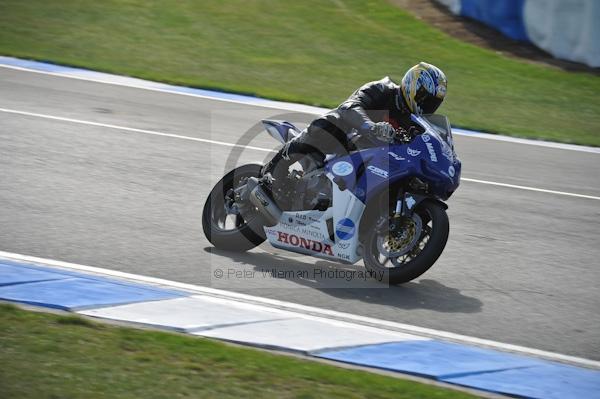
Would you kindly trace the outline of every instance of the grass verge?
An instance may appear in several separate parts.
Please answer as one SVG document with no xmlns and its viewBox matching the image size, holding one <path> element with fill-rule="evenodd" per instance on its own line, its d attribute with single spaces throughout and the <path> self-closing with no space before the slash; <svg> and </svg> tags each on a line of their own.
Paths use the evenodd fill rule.
<svg viewBox="0 0 600 399">
<path fill-rule="evenodd" d="M 360 371 L 344 369 L 315 362 L 244 348 L 235 347 L 214 341 L 163 332 L 149 331 L 95 323 L 83 318 L 25 311 L 8 304 L 0 304 L 0 397 L 7 398 L 167 398 L 208 397 L 231 398 L 247 397 L 308 398 L 326 397 L 345 398 L 473 398 L 468 394 L 410 381 Z"/>
<path fill-rule="evenodd" d="M 260 95 L 265 97 L 334 107 L 362 83 L 389 75 L 398 80 L 406 69 L 422 59 L 442 67 L 449 77 L 449 95 L 440 112 L 446 113 L 456 125 L 479 130 L 589 145 L 600 146 L 600 77 L 584 73 L 570 73 L 513 59 L 454 39 L 418 20 L 406 12 L 382 0 L 310 0 L 302 1 L 232 0 L 224 2 L 217 0 L 108 0 L 99 2 L 88 0 L 3 0 L 0 5 L 0 54 L 43 60 L 185 85 Z"/>
</svg>

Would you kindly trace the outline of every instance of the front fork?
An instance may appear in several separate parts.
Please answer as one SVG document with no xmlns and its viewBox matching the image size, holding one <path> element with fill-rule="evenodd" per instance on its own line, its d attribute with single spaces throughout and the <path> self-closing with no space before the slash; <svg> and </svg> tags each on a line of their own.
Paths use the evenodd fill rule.
<svg viewBox="0 0 600 399">
<path fill-rule="evenodd" d="M 404 221 L 411 218 L 417 205 L 429 197 L 399 190 L 397 195 L 394 212 L 390 220 L 389 228 L 390 232 L 396 233 L 399 232 Z"/>
</svg>

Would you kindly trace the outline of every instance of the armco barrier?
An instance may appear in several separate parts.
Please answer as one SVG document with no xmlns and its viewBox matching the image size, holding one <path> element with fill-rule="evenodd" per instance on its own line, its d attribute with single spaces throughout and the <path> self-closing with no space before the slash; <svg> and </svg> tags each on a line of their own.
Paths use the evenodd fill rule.
<svg viewBox="0 0 600 399">
<path fill-rule="evenodd" d="M 455 14 L 472 18 L 496 29 L 512 39 L 523 41 L 528 41 L 558 58 L 583 63 L 592 67 L 600 67 L 600 1 L 596 0 L 435 0 L 447 7 Z"/>
<path fill-rule="evenodd" d="M 594 67 L 600 67 L 600 1 L 596 0 L 526 0 L 523 12 L 524 23 L 529 39 L 537 46 L 558 58 L 579 62 Z"/>
<path fill-rule="evenodd" d="M 515 40 L 524 41 L 528 40 L 523 21 L 523 8 L 525 0 L 462 0 L 461 5 L 461 15 L 475 19 L 495 28 L 507 36 Z"/>
</svg>

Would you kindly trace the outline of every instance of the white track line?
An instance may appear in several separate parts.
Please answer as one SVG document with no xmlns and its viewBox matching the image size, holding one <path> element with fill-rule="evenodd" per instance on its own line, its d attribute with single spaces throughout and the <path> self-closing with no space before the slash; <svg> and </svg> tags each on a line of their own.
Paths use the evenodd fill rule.
<svg viewBox="0 0 600 399">
<path fill-rule="evenodd" d="M 250 146 L 241 145 L 207 139 L 185 136 L 162 132 L 134 128 L 115 125 L 76 119 L 49 115 L 29 112 L 2 108 L 0 108 L 0 112 L 29 116 L 47 119 L 74 123 L 107 128 L 125 131 L 172 138 L 201 142 L 231 147 L 235 147 L 267 152 L 272 152 L 273 150 Z"/>
<path fill-rule="evenodd" d="M 384 329 L 453 341 L 539 357 L 551 360 L 600 369 L 600 362 L 593 360 L 520 346 L 467 336 L 439 330 L 421 327 L 330 310 L 266 298 L 184 283 L 101 268 L 30 256 L 26 255 L 0 251 L 0 258 L 33 263 L 86 272 L 167 287 L 207 295 L 239 301 L 246 303 L 265 305 L 279 309 L 298 312 L 307 315 L 322 317 Z"/>
<path fill-rule="evenodd" d="M 530 187 L 497 182 L 488 181 L 461 177 L 461 181 L 465 181 L 497 186 L 512 188 L 530 191 L 540 192 L 559 195 L 582 198 L 597 200 L 600 200 L 600 197 L 580 194 L 559 191 Z"/>
<path fill-rule="evenodd" d="M 258 147 L 242 145 L 212 140 L 173 134 L 148 130 L 95 122 L 76 119 L 29 112 L 3 108 L 0 108 L 0 112 L 22 115 L 73 123 L 113 129 L 125 131 L 172 138 L 201 142 L 230 147 L 234 147 L 247 149 L 264 152 L 272 152 L 273 150 Z M 566 192 L 510 184 L 469 178 L 461 177 L 462 181 L 491 185 L 524 190 L 580 198 L 596 200 L 600 200 L 600 197 L 588 195 Z"/>
<path fill-rule="evenodd" d="M 319 115 L 329 111 L 329 109 L 301 104 L 278 101 L 228 93 L 240 97 L 248 97 L 247 101 L 222 98 L 216 95 L 221 93 L 215 92 L 215 96 L 184 92 L 174 90 L 180 87 L 132 77 L 116 75 L 77 68 L 72 68 L 73 72 L 54 72 L 44 71 L 11 65 L 0 64 L 0 68 L 10 69 L 27 72 L 72 79 L 139 89 L 170 94 L 180 95 L 231 103 L 272 109 L 287 110 Z M 469 137 L 539 146 L 556 149 L 576 151 L 600 154 L 600 148 L 587 146 L 561 143 L 548 141 L 529 139 L 479 132 L 458 128 L 453 130 L 453 134 Z M 92 74 L 97 77 L 79 76 L 75 73 Z M 165 88 L 151 87 L 151 85 L 159 85 Z M 208 93 L 212 90 L 204 90 Z M 40 62 L 36 63 L 45 64 Z"/>
<path fill-rule="evenodd" d="M 533 145 L 556 149 L 577 151 L 600 154 L 600 148 L 580 145 L 562 143 L 547 141 L 514 137 L 510 136 L 472 131 L 467 129 L 456 128 L 452 127 L 452 134 L 460 136 L 505 142 L 509 142 L 515 144 Z"/>
</svg>

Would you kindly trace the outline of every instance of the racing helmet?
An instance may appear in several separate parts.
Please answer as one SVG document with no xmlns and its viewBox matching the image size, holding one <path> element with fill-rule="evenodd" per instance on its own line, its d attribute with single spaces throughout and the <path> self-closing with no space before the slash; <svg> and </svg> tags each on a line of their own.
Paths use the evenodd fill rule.
<svg viewBox="0 0 600 399">
<path fill-rule="evenodd" d="M 440 69 L 433 65 L 423 62 L 421 62 L 408 70 L 404 76 L 401 83 L 400 88 L 404 101 L 411 112 L 418 115 L 434 113 L 441 104 L 446 94 L 447 86 L 447 80 L 445 75 Z"/>
</svg>

